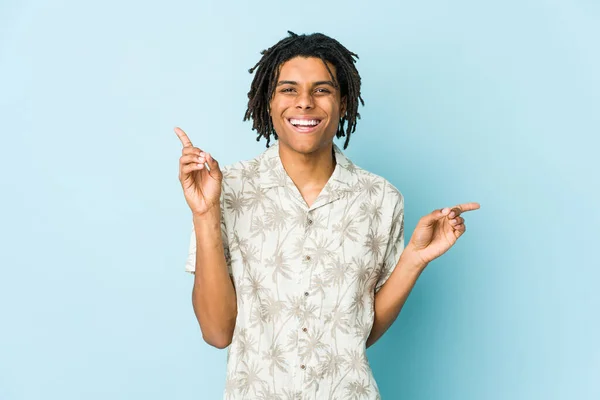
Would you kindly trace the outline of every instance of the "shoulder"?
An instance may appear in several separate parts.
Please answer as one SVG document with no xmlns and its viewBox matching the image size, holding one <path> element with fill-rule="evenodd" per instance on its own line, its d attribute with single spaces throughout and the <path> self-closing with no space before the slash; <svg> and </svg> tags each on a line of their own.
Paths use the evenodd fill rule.
<svg viewBox="0 0 600 400">
<path fill-rule="evenodd" d="M 401 191 L 387 179 L 381 176 L 357 166 L 353 163 L 354 172 L 356 179 L 357 190 L 364 193 L 368 193 L 380 200 L 382 205 L 390 206 L 393 208 L 403 204 L 404 199 Z"/>
<path fill-rule="evenodd" d="M 379 175 L 365 169 L 356 164 L 336 146 L 334 146 L 339 163 L 343 170 L 343 179 L 347 181 L 348 185 L 353 191 L 357 191 L 363 198 L 367 197 L 369 201 L 378 203 L 384 206 L 390 206 L 394 209 L 397 204 L 402 204 L 403 200 L 403 196 L 400 190 L 396 187 L 387 179 Z"/>
<path fill-rule="evenodd" d="M 223 188 L 237 188 L 241 187 L 243 182 L 247 182 L 251 184 L 254 180 L 258 179 L 261 164 L 262 154 L 261 154 L 251 159 L 243 160 L 226 165 L 221 168 L 223 175 Z"/>
</svg>

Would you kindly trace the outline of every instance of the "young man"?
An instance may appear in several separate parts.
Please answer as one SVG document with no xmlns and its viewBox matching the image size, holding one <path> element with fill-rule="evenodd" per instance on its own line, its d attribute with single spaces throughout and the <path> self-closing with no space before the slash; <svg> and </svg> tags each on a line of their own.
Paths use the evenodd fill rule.
<svg viewBox="0 0 600 400">
<path fill-rule="evenodd" d="M 475 202 L 437 210 L 421 218 L 408 245 L 404 248 L 403 196 L 388 181 L 354 165 L 332 141 L 345 135 L 345 149 L 359 117 L 360 77 L 354 65 L 356 56 L 335 40 L 322 34 L 300 35 L 291 34 L 264 52 L 262 58 L 250 72 L 257 71 L 250 90 L 246 119 L 252 119 L 259 138 L 267 139 L 267 150 L 254 159 L 222 168 L 209 153 L 194 146 L 180 128 L 175 129 L 183 145 L 179 176 L 187 202 L 193 214 L 193 228 L 186 270 L 195 273 L 192 302 L 205 342 L 222 349 L 229 345 L 225 399 L 380 399 L 366 356 L 366 348 L 379 339 L 395 320 L 416 281 L 429 262 L 446 252 L 466 230 L 461 213 L 479 208 Z M 269 147 L 272 137 L 278 141 Z"/>
</svg>

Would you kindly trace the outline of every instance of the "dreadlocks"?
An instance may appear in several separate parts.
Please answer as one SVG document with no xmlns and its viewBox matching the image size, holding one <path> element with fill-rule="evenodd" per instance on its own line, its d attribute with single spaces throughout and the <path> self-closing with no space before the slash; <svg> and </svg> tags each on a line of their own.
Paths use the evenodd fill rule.
<svg viewBox="0 0 600 400">
<path fill-rule="evenodd" d="M 285 62 L 297 56 L 320 58 L 324 63 L 331 76 L 332 80 L 341 93 L 341 97 L 346 99 L 346 113 L 340 119 L 336 136 L 346 138 L 343 148 L 348 148 L 350 136 L 355 130 L 357 121 L 360 117 L 358 110 L 358 102 L 365 105 L 360 93 L 361 78 L 354 64 L 358 58 L 358 55 L 348 50 L 336 40 L 319 33 L 315 33 L 308 35 L 298 35 L 288 30 L 290 36 L 283 39 L 270 48 L 261 52 L 262 57 L 254 67 L 249 69 L 249 73 L 256 71 L 248 96 L 248 106 L 243 121 L 253 119 L 252 129 L 258 131 L 257 142 L 263 137 L 267 140 L 266 146 L 269 147 L 271 136 L 277 137 L 269 112 L 269 103 L 274 93 L 279 77 L 279 67 Z M 337 81 L 335 80 L 327 62 L 335 66 L 337 73 Z M 347 121 L 347 128 L 343 129 Z"/>
</svg>

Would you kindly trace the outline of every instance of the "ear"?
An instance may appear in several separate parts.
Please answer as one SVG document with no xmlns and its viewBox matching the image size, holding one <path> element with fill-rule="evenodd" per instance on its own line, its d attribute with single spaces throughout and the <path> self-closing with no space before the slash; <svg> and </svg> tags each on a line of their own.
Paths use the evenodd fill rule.
<svg viewBox="0 0 600 400">
<path fill-rule="evenodd" d="M 347 110 L 347 99 L 345 96 L 341 98 L 340 107 L 340 116 L 342 119 L 345 115 Z"/>
</svg>

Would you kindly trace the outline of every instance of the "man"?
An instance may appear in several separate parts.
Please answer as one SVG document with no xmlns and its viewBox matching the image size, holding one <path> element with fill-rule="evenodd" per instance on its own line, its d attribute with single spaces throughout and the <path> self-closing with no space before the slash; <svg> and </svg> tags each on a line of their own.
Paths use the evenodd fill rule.
<svg viewBox="0 0 600 400">
<path fill-rule="evenodd" d="M 229 346 L 225 398 L 232 399 L 380 399 L 366 356 L 366 348 L 379 339 L 395 320 L 416 281 L 427 264 L 447 251 L 465 231 L 463 212 L 480 208 L 475 202 L 437 210 L 421 218 L 408 245 L 404 248 L 403 195 L 384 179 L 355 166 L 332 141 L 345 135 L 345 149 L 359 117 L 360 77 L 354 65 L 356 56 L 335 40 L 322 34 L 302 35 L 291 34 L 264 52 L 262 58 L 250 72 L 257 71 L 250 90 L 246 119 L 252 119 L 259 138 L 267 139 L 267 150 L 252 160 L 239 162 L 222 169 L 209 153 L 195 147 L 180 128 L 175 129 L 183 145 L 179 176 L 187 202 L 193 214 L 193 228 L 186 270 L 195 273 L 192 302 L 205 342 L 221 349 Z M 269 147 L 271 137 L 278 141 Z"/>
</svg>

